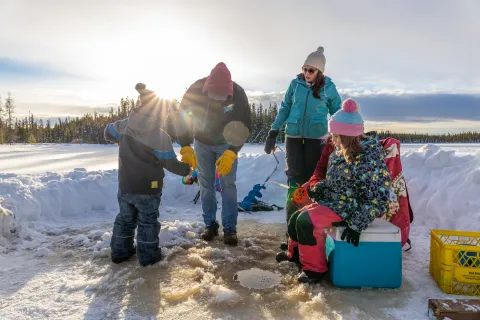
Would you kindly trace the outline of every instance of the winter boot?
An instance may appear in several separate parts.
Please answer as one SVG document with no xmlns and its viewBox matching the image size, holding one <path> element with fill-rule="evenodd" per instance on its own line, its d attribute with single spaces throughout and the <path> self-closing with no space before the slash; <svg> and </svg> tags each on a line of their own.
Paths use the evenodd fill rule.
<svg viewBox="0 0 480 320">
<path fill-rule="evenodd" d="M 290 261 L 288 257 L 288 256 L 287 252 L 283 251 L 282 251 L 278 253 L 277 253 L 275 258 L 278 263 L 285 261 Z"/>
<path fill-rule="evenodd" d="M 297 279 L 299 283 L 314 284 L 320 282 L 325 274 L 325 272 L 317 272 L 306 270 L 304 270 Z"/>
<path fill-rule="evenodd" d="M 228 231 L 224 232 L 224 244 L 225 244 L 233 246 L 237 246 L 238 242 L 237 236 L 236 232 L 231 231 Z"/>
<path fill-rule="evenodd" d="M 113 263 L 118 264 L 119 264 L 128 260 L 132 257 L 131 256 L 125 257 L 124 258 L 116 257 L 112 256 L 111 259 Z"/>
<path fill-rule="evenodd" d="M 153 265 L 162 260 L 162 255 L 160 250 L 159 256 L 158 254 L 153 260 L 145 261 L 147 262 L 141 261 L 139 261 L 140 265 L 143 267 L 150 266 L 148 265 Z"/>
<path fill-rule="evenodd" d="M 122 256 L 112 254 L 111 257 L 111 261 L 116 264 L 120 264 L 121 263 L 129 260 L 136 252 L 136 248 L 134 246 L 133 251 L 132 250 L 129 254 Z"/>
<path fill-rule="evenodd" d="M 294 253 L 292 259 L 288 258 L 288 253 L 284 251 L 277 253 L 276 257 L 276 261 L 279 263 L 285 261 L 293 262 L 299 264 L 300 264 L 298 248 L 294 248 Z"/>
<path fill-rule="evenodd" d="M 288 250 L 288 243 L 286 242 L 282 242 L 280 245 L 280 250 L 284 251 Z"/>
<path fill-rule="evenodd" d="M 218 235 L 218 230 L 208 227 L 207 227 L 205 231 L 201 234 L 201 238 L 206 241 L 212 241 L 216 235 L 217 237 Z"/>
</svg>

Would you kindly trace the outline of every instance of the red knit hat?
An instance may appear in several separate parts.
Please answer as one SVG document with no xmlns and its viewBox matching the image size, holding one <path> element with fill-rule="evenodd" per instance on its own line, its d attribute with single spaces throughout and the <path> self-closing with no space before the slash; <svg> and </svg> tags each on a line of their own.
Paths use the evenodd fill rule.
<svg viewBox="0 0 480 320">
<path fill-rule="evenodd" d="M 203 92 L 212 92 L 216 94 L 233 96 L 233 82 L 231 78 L 231 74 L 224 62 L 220 62 L 213 68 L 205 83 L 203 87 Z"/>
</svg>

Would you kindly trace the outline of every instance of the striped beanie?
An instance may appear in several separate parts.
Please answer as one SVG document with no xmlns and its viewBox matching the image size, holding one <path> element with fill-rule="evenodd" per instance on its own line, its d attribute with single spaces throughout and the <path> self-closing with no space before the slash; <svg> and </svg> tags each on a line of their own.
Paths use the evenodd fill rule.
<svg viewBox="0 0 480 320">
<path fill-rule="evenodd" d="M 357 103 L 353 100 L 349 98 L 343 102 L 342 109 L 335 113 L 328 122 L 329 132 L 332 133 L 347 136 L 361 136 L 364 132 L 364 122 L 359 112 L 359 107 Z"/>
</svg>

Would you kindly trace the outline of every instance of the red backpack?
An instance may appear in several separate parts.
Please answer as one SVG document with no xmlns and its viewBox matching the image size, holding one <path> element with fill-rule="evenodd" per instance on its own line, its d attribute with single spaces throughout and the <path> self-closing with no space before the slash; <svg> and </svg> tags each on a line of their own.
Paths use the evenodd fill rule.
<svg viewBox="0 0 480 320">
<path fill-rule="evenodd" d="M 392 138 L 387 138 L 381 141 L 381 142 L 385 151 L 385 161 L 390 172 L 392 183 L 392 188 L 391 190 L 392 196 L 390 200 L 390 211 L 387 213 L 385 219 L 401 229 L 402 246 L 406 243 L 408 243 L 411 250 L 411 243 L 409 239 L 410 225 L 413 221 L 413 212 L 410 204 L 406 182 L 403 174 L 403 170 L 400 155 L 400 141 Z"/>
</svg>

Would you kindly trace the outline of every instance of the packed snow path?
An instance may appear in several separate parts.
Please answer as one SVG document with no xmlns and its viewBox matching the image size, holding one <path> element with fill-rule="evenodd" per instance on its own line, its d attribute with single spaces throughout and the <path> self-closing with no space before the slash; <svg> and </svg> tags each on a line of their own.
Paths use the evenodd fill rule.
<svg viewBox="0 0 480 320">
<path fill-rule="evenodd" d="M 241 244 L 236 248 L 223 246 L 221 235 L 212 245 L 199 240 L 198 235 L 202 230 L 200 205 L 191 203 L 198 187 L 181 185 L 178 177 L 168 174 L 161 209 L 161 243 L 168 258 L 153 267 L 140 268 L 134 259 L 118 266 L 109 261 L 109 243 L 113 220 L 117 211 L 116 192 L 116 148 L 111 146 L 88 146 L 66 145 L 20 146 L 0 146 L 0 180 L 0 211 L 2 215 L 0 248 L 0 319 L 7 319 L 256 319 L 428 319 L 426 306 L 429 298 L 462 298 L 443 294 L 428 273 L 429 253 L 429 228 L 453 228 L 475 230 L 480 223 L 480 154 L 476 145 L 452 146 L 406 146 L 402 159 L 414 210 L 416 214 L 411 237 L 414 247 L 403 255 L 403 284 L 399 290 L 356 289 L 342 290 L 334 288 L 326 281 L 314 286 L 298 285 L 295 280 L 298 271 L 293 264 L 275 262 L 274 257 L 284 233 L 284 212 L 240 214 L 239 236 Z M 261 146 L 247 146 L 240 156 L 238 188 L 241 199 L 255 183 L 261 183 L 274 167 L 273 157 L 263 154 Z M 269 289 L 246 289 L 233 277 L 236 272 L 252 268 L 275 272 L 282 278 L 280 285 Z M 263 193 L 266 201 L 282 205 L 286 191 L 272 184 Z M 280 153 L 281 167 L 272 179 L 284 183 L 284 155 Z M 42 173 L 38 161 L 44 161 L 51 173 Z M 46 160 L 51 158 L 58 159 L 53 165 Z M 91 154 L 79 158 L 74 154 Z M 87 168 L 72 170 L 83 165 Z"/>
</svg>

